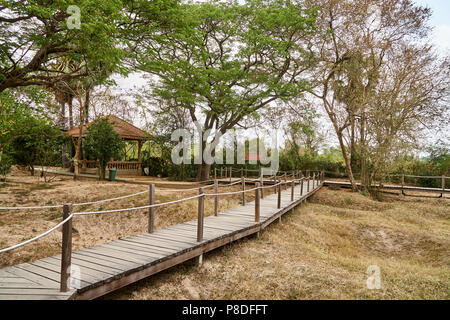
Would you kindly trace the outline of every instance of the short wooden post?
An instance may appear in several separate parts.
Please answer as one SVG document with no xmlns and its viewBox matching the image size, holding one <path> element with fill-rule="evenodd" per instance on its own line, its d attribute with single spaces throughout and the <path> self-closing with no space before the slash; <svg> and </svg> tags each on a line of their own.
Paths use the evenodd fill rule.
<svg viewBox="0 0 450 320">
<path fill-rule="evenodd" d="M 203 188 L 199 188 L 199 195 L 201 195 L 198 199 L 198 213 L 197 232 L 197 242 L 202 242 L 203 240 L 203 233 L 204 213 L 204 193 Z"/>
<path fill-rule="evenodd" d="M 285 171 L 284 176 L 284 189 L 287 190 L 287 174 Z"/>
<path fill-rule="evenodd" d="M 312 185 L 313 189 L 314 191 L 315 185 L 316 175 L 314 171 L 313 176 L 313 187 Z"/>
<path fill-rule="evenodd" d="M 445 177 L 446 179 L 445 175 L 442 175 L 442 182 L 441 180 L 442 190 L 441 197 L 445 196 L 444 195 L 445 187 Z"/>
<path fill-rule="evenodd" d="M 404 190 L 404 174 L 402 174 L 401 179 L 401 191 L 402 195 L 405 195 Z"/>
<path fill-rule="evenodd" d="M 69 284 L 71 273 L 71 265 L 72 243 L 72 217 L 63 225 L 62 232 L 62 250 L 61 263 L 60 286 L 60 292 L 66 292 L 70 290 Z M 63 207 L 63 220 L 67 219 L 71 215 L 72 211 L 72 204 L 65 204 Z"/>
<path fill-rule="evenodd" d="M 309 188 L 310 178 L 308 175 L 307 180 L 307 193 L 309 193 Z"/>
<path fill-rule="evenodd" d="M 300 196 L 303 196 L 303 190 L 304 178 L 302 178 L 304 177 L 300 178 Z"/>
<path fill-rule="evenodd" d="M 291 202 L 294 201 L 294 194 L 295 180 L 293 179 L 291 183 Z"/>
<path fill-rule="evenodd" d="M 259 188 L 260 186 L 258 182 L 256 182 L 255 197 L 255 221 L 257 224 L 260 220 L 260 205 Z"/>
<path fill-rule="evenodd" d="M 277 204 L 277 208 L 280 209 L 281 207 L 281 179 L 279 182 L 280 184 L 278 186 Z"/>
<path fill-rule="evenodd" d="M 245 206 L 246 204 L 245 187 L 245 177 L 241 177 L 241 181 L 242 197 L 242 205 Z"/>
<path fill-rule="evenodd" d="M 216 194 L 214 198 L 214 215 L 216 216 L 218 215 L 219 199 L 219 194 L 218 196 L 219 191 L 218 182 L 216 178 L 214 181 L 214 193 Z"/>
<path fill-rule="evenodd" d="M 263 179 L 263 175 L 261 172 L 260 177 L 260 184 L 261 188 L 260 191 L 261 189 L 260 196 L 261 194 L 261 199 L 264 199 L 264 189 L 262 187 L 264 186 Z"/>
<path fill-rule="evenodd" d="M 155 208 L 151 207 L 148 209 L 149 218 L 148 216 L 148 233 L 153 233 L 154 229 L 154 214 Z M 155 202 L 155 184 L 150 184 L 149 187 L 149 205 L 153 205 Z"/>
</svg>

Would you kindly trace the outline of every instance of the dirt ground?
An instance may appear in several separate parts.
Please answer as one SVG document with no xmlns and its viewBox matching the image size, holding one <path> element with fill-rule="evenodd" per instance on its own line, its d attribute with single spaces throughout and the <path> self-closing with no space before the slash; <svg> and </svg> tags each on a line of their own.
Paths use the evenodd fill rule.
<svg viewBox="0 0 450 320">
<path fill-rule="evenodd" d="M 262 232 L 259 238 L 250 237 L 205 254 L 203 267 L 198 267 L 191 261 L 172 268 L 103 297 L 105 299 L 450 299 L 450 200 L 426 197 L 407 197 L 391 194 L 382 194 L 376 199 L 346 190 L 335 190 L 323 188 L 307 204 L 284 216 L 281 223 L 274 223 Z M 110 198 L 146 190 L 148 186 L 114 182 L 89 180 L 73 181 L 71 177 L 58 176 L 48 184 L 15 169 L 5 184 L 0 181 L 0 206 L 31 206 L 83 202 Z M 145 211 L 74 217 L 74 250 L 107 242 L 146 231 L 148 219 Z M 61 209 L 46 209 L 35 211 L 0 211 L 0 249 L 33 237 L 49 229 L 61 220 Z M 46 237 L 9 253 L 0 254 L 0 267 L 31 261 L 60 253 L 61 233 L 59 229 Z M 196 199 L 156 210 L 156 229 L 197 218 Z M 77 208 L 81 211 L 102 210 L 148 204 L 148 194 L 135 197 Z M 381 290 L 367 289 L 367 268 L 372 265 L 378 266 L 381 273 Z M 164 202 L 194 195 L 194 192 L 156 192 L 156 202 Z M 220 201 L 220 210 L 239 205 L 240 196 L 236 194 Z M 205 202 L 206 214 L 213 214 L 213 199 Z M 239 187 L 224 187 L 223 191 L 239 190 Z M 252 193 L 247 200 L 252 201 Z"/>
</svg>

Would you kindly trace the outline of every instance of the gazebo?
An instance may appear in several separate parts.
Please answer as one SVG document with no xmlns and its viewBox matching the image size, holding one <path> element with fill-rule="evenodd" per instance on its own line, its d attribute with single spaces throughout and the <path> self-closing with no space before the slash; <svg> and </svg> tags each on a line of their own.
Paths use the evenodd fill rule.
<svg viewBox="0 0 450 320">
<path fill-rule="evenodd" d="M 137 161 L 116 161 L 112 158 L 107 165 L 107 169 L 116 168 L 118 175 L 142 175 L 142 161 L 141 154 L 143 142 L 150 138 L 149 134 L 124 120 L 114 115 L 109 115 L 102 118 L 107 118 L 113 126 L 115 132 L 119 134 L 123 140 L 130 141 L 137 141 L 138 151 L 138 157 Z M 83 153 L 83 160 L 79 165 L 82 173 L 95 173 L 96 169 L 96 160 L 86 160 Z M 65 132 L 69 135 L 77 139 L 79 138 L 79 128 L 77 127 Z M 82 138 L 86 137 L 87 129 L 93 122 L 92 121 L 82 127 Z"/>
</svg>

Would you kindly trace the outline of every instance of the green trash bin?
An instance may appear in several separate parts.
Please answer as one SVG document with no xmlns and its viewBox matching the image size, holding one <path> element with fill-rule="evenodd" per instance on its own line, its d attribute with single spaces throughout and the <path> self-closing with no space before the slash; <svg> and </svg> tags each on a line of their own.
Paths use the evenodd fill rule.
<svg viewBox="0 0 450 320">
<path fill-rule="evenodd" d="M 115 168 L 110 168 L 109 171 L 109 179 L 110 181 L 114 181 L 115 179 L 117 169 Z"/>
</svg>

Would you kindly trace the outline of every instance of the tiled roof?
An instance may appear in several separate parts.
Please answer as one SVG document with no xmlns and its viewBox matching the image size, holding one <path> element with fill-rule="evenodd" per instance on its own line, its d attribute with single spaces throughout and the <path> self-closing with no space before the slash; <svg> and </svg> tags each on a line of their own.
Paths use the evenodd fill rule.
<svg viewBox="0 0 450 320">
<path fill-rule="evenodd" d="M 150 135 L 144 131 L 129 123 L 122 119 L 121 119 L 114 115 L 109 115 L 98 119 L 107 118 L 113 125 L 114 130 L 124 139 L 131 140 L 145 140 L 151 137 Z M 79 127 L 76 127 L 66 132 L 69 135 L 75 137 L 79 137 Z M 93 121 L 88 123 L 82 127 L 82 137 L 86 137 L 86 128 L 96 121 Z"/>
</svg>

